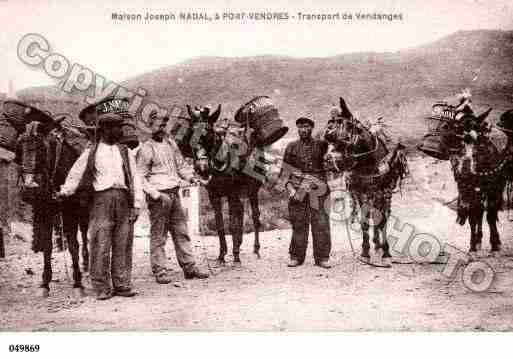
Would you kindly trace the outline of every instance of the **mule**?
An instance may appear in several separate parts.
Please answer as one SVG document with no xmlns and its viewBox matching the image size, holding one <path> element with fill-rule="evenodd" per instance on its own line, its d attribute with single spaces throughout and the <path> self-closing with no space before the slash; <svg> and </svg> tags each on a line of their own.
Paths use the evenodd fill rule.
<svg viewBox="0 0 513 359">
<path fill-rule="evenodd" d="M 227 251 L 227 246 L 222 207 L 222 200 L 225 196 L 228 202 L 229 216 L 229 227 L 233 243 L 232 251 L 233 255 L 233 262 L 235 266 L 241 266 L 240 249 L 243 239 L 243 224 L 244 210 L 242 202 L 242 197 L 248 197 L 254 229 L 254 236 L 253 253 L 260 259 L 260 210 L 258 194 L 263 184 L 263 177 L 250 175 L 241 170 L 252 156 L 259 156 L 261 164 L 263 160 L 263 146 L 258 146 L 255 136 L 251 136 L 249 127 L 239 126 L 233 123 L 224 131 L 219 131 L 215 126 L 221 112 L 221 104 L 213 113 L 206 107 L 193 109 L 187 104 L 189 117 L 187 117 L 188 124 L 186 132 L 177 142 L 183 155 L 193 159 L 195 172 L 200 176 L 207 191 L 210 203 L 214 210 L 215 222 L 220 244 L 218 263 L 224 264 Z M 273 142 L 280 138 L 273 138 Z"/>
<path fill-rule="evenodd" d="M 490 233 L 489 237 L 491 256 L 497 256 L 501 249 L 500 236 L 497 227 L 498 213 L 504 206 L 503 193 L 507 184 L 511 182 L 511 177 L 513 170 L 513 139 L 509 135 L 506 147 L 500 152 L 489 137 L 487 127 L 484 122 L 490 110 L 480 115 L 468 114 L 463 120 L 461 131 L 451 136 L 460 138 L 460 143 L 456 143 L 449 158 L 458 190 L 457 221 L 461 226 L 468 220 L 470 231 L 469 255 L 473 256 L 482 249 L 483 225 L 483 218 L 485 211 Z"/>
<path fill-rule="evenodd" d="M 18 152 L 22 166 L 22 198 L 33 206 L 33 242 L 32 247 L 35 253 L 42 252 L 44 260 L 41 288 L 43 297 L 47 297 L 50 291 L 49 284 L 52 279 L 52 266 L 51 259 L 53 248 L 52 234 L 55 227 L 62 223 L 62 231 L 67 243 L 72 262 L 73 276 L 73 287 L 79 295 L 83 295 L 82 274 L 79 264 L 79 244 L 77 238 L 78 229 L 80 229 L 82 241 L 83 271 L 88 272 L 89 258 L 87 232 L 88 228 L 88 208 L 83 202 L 80 195 L 76 195 L 58 202 L 54 195 L 64 182 L 69 171 L 74 163 L 81 153 L 80 147 L 72 146 L 64 137 L 63 129 L 58 122 L 54 121 L 50 124 L 43 124 L 35 121 L 27 124 L 27 130 L 20 137 L 19 141 L 20 147 Z"/>
<path fill-rule="evenodd" d="M 361 259 L 366 263 L 370 263 L 370 254 L 369 231 L 371 220 L 373 225 L 373 241 L 376 252 L 381 252 L 381 265 L 387 267 L 391 265 L 391 254 L 386 232 L 387 222 L 391 212 L 391 204 L 393 192 L 396 187 L 408 174 L 407 161 L 402 143 L 397 144 L 393 151 L 389 151 L 383 139 L 371 131 L 355 118 L 351 114 L 344 100 L 340 98 L 341 117 L 339 123 L 330 122 L 325 131 L 324 137 L 330 144 L 325 160 L 326 170 L 337 173 L 347 172 L 348 189 L 353 200 L 353 216 L 355 212 L 355 206 L 360 208 L 360 216 L 359 220 L 362 231 L 362 246 Z"/>
</svg>

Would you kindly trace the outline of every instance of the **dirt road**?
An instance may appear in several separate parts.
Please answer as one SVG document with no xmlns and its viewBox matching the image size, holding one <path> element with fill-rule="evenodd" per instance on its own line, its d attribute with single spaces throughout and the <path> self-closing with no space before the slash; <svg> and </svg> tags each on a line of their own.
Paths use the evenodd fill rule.
<svg viewBox="0 0 513 359">
<path fill-rule="evenodd" d="M 310 246 L 307 261 L 302 267 L 291 269 L 286 266 L 290 230 L 275 231 L 262 234 L 262 259 L 256 259 L 251 252 L 253 234 L 244 237 L 241 269 L 232 269 L 230 257 L 225 267 L 215 267 L 218 244 L 215 237 L 193 238 L 199 264 L 213 273 L 208 280 L 185 281 L 178 269 L 172 245 L 167 246 L 171 265 L 175 270 L 176 283 L 160 286 L 152 280 L 149 265 L 147 226 L 140 222 L 135 245 L 134 287 L 140 294 L 133 298 L 116 298 L 99 303 L 90 295 L 83 298 L 74 298 L 71 287 L 70 258 L 63 253 L 54 253 L 55 272 L 50 299 L 41 299 L 36 296 L 42 268 L 42 257 L 29 252 L 30 243 L 19 240 L 7 242 L 7 258 L 0 262 L 0 329 L 38 331 L 73 330 L 252 330 L 292 331 L 297 330 L 508 330 L 513 329 L 513 253 L 512 244 L 513 222 L 506 221 L 507 213 L 502 213 L 500 227 L 504 250 L 500 258 L 488 258 L 488 233 L 485 225 L 484 249 L 480 256 L 492 266 L 497 273 L 491 289 L 481 293 L 472 292 L 461 282 L 461 272 L 454 279 L 446 278 L 440 273 L 444 265 L 422 264 L 396 264 L 390 269 L 372 267 L 356 262 L 352 254 L 359 254 L 361 243 L 357 232 L 349 231 L 356 253 L 352 252 L 345 225 L 333 223 L 333 269 L 325 270 L 314 266 Z M 442 241 L 466 251 L 468 244 L 468 229 L 455 225 L 455 213 L 428 196 L 417 184 L 408 187 L 402 198 L 398 193 L 394 198 L 393 214 L 420 232 L 433 234 Z M 406 261 L 406 257 L 395 254 L 395 260 Z M 27 274 L 29 267 L 35 275 Z"/>
</svg>

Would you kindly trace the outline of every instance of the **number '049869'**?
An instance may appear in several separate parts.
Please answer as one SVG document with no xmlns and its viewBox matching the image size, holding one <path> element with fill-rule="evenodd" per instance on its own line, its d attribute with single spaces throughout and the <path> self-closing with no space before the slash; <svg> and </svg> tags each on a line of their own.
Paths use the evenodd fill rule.
<svg viewBox="0 0 513 359">
<path fill-rule="evenodd" d="M 40 346 L 36 344 L 37 345 L 31 345 L 27 344 L 23 345 L 20 344 L 16 345 L 11 345 L 13 344 L 9 345 L 9 352 L 39 352 L 40 348 Z"/>
</svg>

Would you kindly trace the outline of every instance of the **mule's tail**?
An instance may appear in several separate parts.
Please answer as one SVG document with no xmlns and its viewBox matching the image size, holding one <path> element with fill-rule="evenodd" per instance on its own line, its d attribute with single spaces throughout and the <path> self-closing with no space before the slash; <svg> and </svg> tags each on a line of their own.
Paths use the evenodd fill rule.
<svg viewBox="0 0 513 359">
<path fill-rule="evenodd" d="M 398 186 L 402 194 L 402 184 L 405 179 L 409 176 L 409 172 L 408 161 L 406 156 L 404 152 L 404 146 L 399 143 L 395 148 L 391 157 L 389 163 L 391 178 L 391 186 L 394 190 Z"/>
</svg>

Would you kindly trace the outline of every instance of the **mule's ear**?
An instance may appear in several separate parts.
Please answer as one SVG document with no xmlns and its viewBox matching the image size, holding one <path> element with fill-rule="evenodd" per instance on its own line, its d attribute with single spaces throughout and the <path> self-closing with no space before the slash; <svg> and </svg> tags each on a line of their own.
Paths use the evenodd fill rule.
<svg viewBox="0 0 513 359">
<path fill-rule="evenodd" d="M 189 121 L 193 119 L 194 115 L 193 116 L 193 112 L 189 104 L 186 105 L 186 106 L 189 117 Z"/>
<path fill-rule="evenodd" d="M 208 122 L 212 124 L 213 123 L 215 123 L 218 119 L 220 115 L 221 111 L 221 104 L 219 104 L 217 108 L 209 117 L 209 118 Z"/>
<path fill-rule="evenodd" d="M 345 118 L 349 119 L 353 117 L 345 101 L 341 96 L 339 99 L 341 112 L 341 116 Z"/>
<path fill-rule="evenodd" d="M 477 115 L 477 120 L 480 124 L 481 123 L 485 120 L 492 110 L 491 106 L 490 108 L 478 116 Z"/>
</svg>

